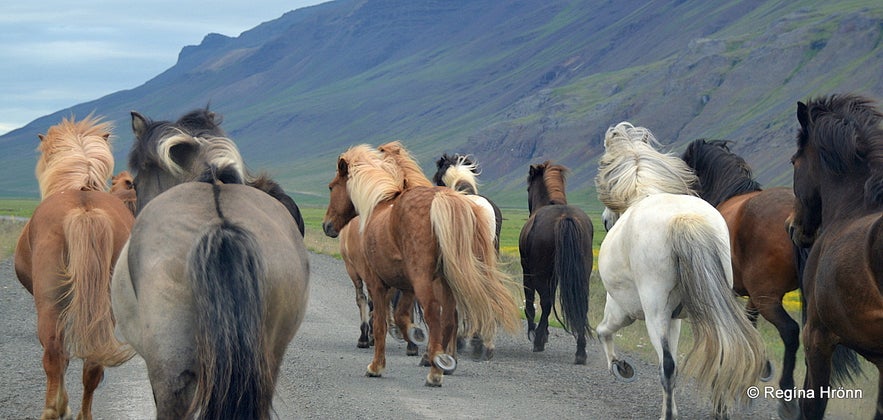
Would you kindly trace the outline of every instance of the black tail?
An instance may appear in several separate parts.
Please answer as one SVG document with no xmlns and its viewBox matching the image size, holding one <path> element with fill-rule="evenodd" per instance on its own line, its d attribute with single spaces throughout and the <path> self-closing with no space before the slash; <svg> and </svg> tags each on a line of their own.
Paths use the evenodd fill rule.
<svg viewBox="0 0 883 420">
<path fill-rule="evenodd" d="M 589 302 L 589 280 L 590 272 L 586 268 L 592 262 L 587 263 L 586 258 L 592 258 L 591 249 L 583 249 L 583 232 L 572 217 L 564 217 L 556 226 L 556 243 L 553 272 L 553 282 L 557 284 L 560 294 L 561 307 L 564 314 L 564 326 L 566 330 L 574 334 L 582 332 L 591 334 L 587 318 Z"/>
<path fill-rule="evenodd" d="M 254 237 L 247 231 L 231 223 L 222 216 L 221 220 L 210 227 L 190 252 L 187 267 L 197 314 L 196 346 L 199 357 L 198 385 L 188 418 L 195 414 L 202 418 L 239 418 L 268 419 L 272 404 L 274 380 L 269 368 L 268 351 L 262 331 L 262 279 L 266 270 Z"/>
</svg>

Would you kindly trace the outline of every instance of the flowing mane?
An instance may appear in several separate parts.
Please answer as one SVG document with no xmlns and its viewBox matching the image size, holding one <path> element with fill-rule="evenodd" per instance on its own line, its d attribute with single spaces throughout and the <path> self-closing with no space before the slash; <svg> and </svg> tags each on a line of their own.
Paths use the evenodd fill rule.
<svg viewBox="0 0 883 420">
<path fill-rule="evenodd" d="M 398 194 L 404 191 L 405 182 L 403 173 L 393 161 L 385 159 L 380 151 L 363 144 L 352 147 L 339 156 L 339 160 L 346 163 L 348 174 L 347 189 L 356 211 L 360 216 L 360 232 L 364 231 L 364 226 L 367 224 L 374 209 L 380 202 L 394 198 Z"/>
<path fill-rule="evenodd" d="M 699 183 L 697 177 L 684 161 L 675 155 L 661 153 L 654 149 L 653 145 L 658 143 L 650 131 L 642 127 L 634 127 L 630 123 L 624 122 L 609 128 L 605 136 L 605 153 L 600 160 L 598 173 L 595 180 L 599 199 L 614 212 L 621 213 L 636 202 L 651 194 L 666 193 L 695 195 L 694 187 Z"/>
<path fill-rule="evenodd" d="M 437 161 L 437 169 L 445 171 L 436 174 L 433 181 L 440 186 L 448 186 L 458 191 L 465 192 L 469 194 L 477 194 L 478 188 L 477 176 L 478 172 L 478 165 L 467 155 L 462 155 L 456 154 L 452 156 L 445 154 Z"/>
<path fill-rule="evenodd" d="M 752 176 L 751 168 L 743 158 L 731 152 L 728 147 L 729 141 L 723 140 L 715 140 L 697 139 L 689 144 L 682 156 L 683 160 L 695 171 L 700 183 L 698 190 L 700 197 L 716 207 L 721 203 L 735 196 L 762 190 L 761 186 Z"/>
<path fill-rule="evenodd" d="M 881 123 L 883 116 L 872 99 L 856 95 L 832 95 L 822 98 L 813 99 L 807 102 L 804 114 L 809 121 L 801 121 L 801 126 L 798 136 L 798 148 L 802 149 L 810 145 L 818 148 L 823 167 L 834 175 L 868 172 L 868 178 L 865 184 L 865 201 L 872 206 L 883 205 L 883 127 Z M 812 126 L 812 130 L 807 130 L 808 125 Z"/>
<path fill-rule="evenodd" d="M 542 206 L 555 204 L 564 205 L 568 204 L 565 191 L 566 185 L 566 175 L 569 169 L 559 164 L 554 164 L 550 161 L 546 161 L 541 164 L 531 165 L 527 181 L 528 185 L 533 185 L 541 187 L 539 190 L 531 191 L 529 203 L 529 207 L 534 211 Z M 540 185 L 535 184 L 540 181 Z"/>
<path fill-rule="evenodd" d="M 421 186 L 429 187 L 434 186 L 425 175 L 421 169 L 418 163 L 407 150 L 406 151 L 399 140 L 380 145 L 377 149 L 398 166 L 401 171 L 404 178 L 404 189 Z"/>
<path fill-rule="evenodd" d="M 107 183 L 113 174 L 114 162 L 109 141 L 111 136 L 112 124 L 108 122 L 101 122 L 101 117 L 89 116 L 77 122 L 72 119 L 64 118 L 61 123 L 49 128 L 46 134 L 39 136 L 41 142 L 38 149 L 41 153 L 35 170 L 43 199 L 60 190 L 72 189 L 102 191 L 108 191 Z"/>
</svg>

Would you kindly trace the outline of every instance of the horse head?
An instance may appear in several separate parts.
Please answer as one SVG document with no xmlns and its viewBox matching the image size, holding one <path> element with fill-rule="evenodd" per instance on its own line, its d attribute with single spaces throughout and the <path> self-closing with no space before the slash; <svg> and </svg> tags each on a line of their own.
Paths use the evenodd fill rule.
<svg viewBox="0 0 883 420">
<path fill-rule="evenodd" d="M 329 202 L 322 224 L 324 233 L 329 237 L 336 238 L 347 223 L 358 215 L 357 214 L 354 204 L 349 195 L 347 185 L 349 178 L 349 164 L 343 155 L 338 160 L 338 168 L 335 176 L 328 186 L 330 195 Z"/>
<path fill-rule="evenodd" d="M 135 142 L 129 157 L 129 166 L 134 172 L 134 181 L 138 191 L 137 202 L 139 211 L 152 199 L 167 189 L 184 182 L 215 179 L 225 183 L 242 183 L 246 176 L 245 167 L 237 147 L 224 133 L 220 126 L 220 117 L 204 108 L 185 114 L 177 122 L 159 121 L 155 122 L 137 112 L 132 112 L 132 128 L 135 135 Z"/>
<path fill-rule="evenodd" d="M 457 154 L 452 155 L 444 154 L 436 161 L 437 170 L 433 178 L 433 183 L 438 186 L 447 186 L 456 190 L 470 194 L 477 194 L 477 176 L 480 172 L 477 164 L 470 156 Z"/>
<path fill-rule="evenodd" d="M 530 166 L 527 182 L 528 186 L 528 201 L 530 214 L 532 214 L 541 207 L 552 204 L 567 204 L 565 189 L 567 168 L 561 165 L 555 164 L 550 161 L 546 161 L 540 164 L 534 164 Z"/>
</svg>

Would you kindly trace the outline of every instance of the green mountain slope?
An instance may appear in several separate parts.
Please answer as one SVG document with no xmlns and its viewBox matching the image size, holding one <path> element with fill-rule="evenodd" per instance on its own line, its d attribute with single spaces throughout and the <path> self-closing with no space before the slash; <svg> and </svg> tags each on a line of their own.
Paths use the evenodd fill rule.
<svg viewBox="0 0 883 420">
<path fill-rule="evenodd" d="M 764 185 L 788 185 L 796 122 L 793 117 L 796 102 L 823 93 L 854 91 L 883 99 L 883 3 L 872 1 L 821 2 L 817 1 L 674 1 L 670 2 L 545 0 L 500 2 L 491 0 L 340 0 L 286 14 L 233 38 L 210 33 L 199 46 L 184 47 L 175 66 L 141 86 L 54 113 L 1 138 L 0 195 L 37 195 L 33 169 L 37 134 L 71 113 L 81 116 L 93 111 L 116 121 L 118 170 L 123 169 L 131 140 L 128 112 L 133 109 L 157 119 L 173 119 L 189 109 L 209 105 L 225 117 L 224 126 L 253 169 L 267 169 L 288 189 L 324 199 L 337 155 L 351 145 L 400 139 L 416 154 L 427 171 L 434 170 L 434 159 L 443 152 L 470 152 L 482 163 L 482 190 L 505 204 L 524 206 L 527 165 L 551 158 L 572 168 L 569 186 L 574 202 L 590 201 L 592 182 L 606 127 L 624 120 L 647 127 L 675 151 L 698 136 L 737 140 L 735 151 L 747 159 Z"/>
</svg>

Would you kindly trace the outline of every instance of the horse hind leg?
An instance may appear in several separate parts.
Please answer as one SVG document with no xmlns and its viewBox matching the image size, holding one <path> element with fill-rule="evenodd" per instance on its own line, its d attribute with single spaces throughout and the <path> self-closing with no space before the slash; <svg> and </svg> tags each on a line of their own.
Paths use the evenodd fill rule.
<svg viewBox="0 0 883 420">
<path fill-rule="evenodd" d="M 57 328 L 56 321 L 59 315 L 52 303 L 38 304 L 38 337 L 43 347 L 42 363 L 47 382 L 44 408 L 40 419 L 67 419 L 72 417 L 68 404 L 68 396 L 64 382 L 64 378 L 69 362 L 64 345 L 64 339 L 61 329 Z M 39 310 L 40 307 L 48 309 Z"/>
<path fill-rule="evenodd" d="M 784 346 L 782 370 L 779 382 L 779 388 L 783 390 L 794 389 L 793 373 L 795 368 L 796 356 L 799 345 L 799 339 L 800 327 L 787 313 L 781 303 L 781 298 L 775 303 L 767 305 L 758 305 L 753 299 L 749 299 L 749 307 L 756 306 L 759 313 L 766 319 L 775 326 L 782 340 Z M 778 399 L 778 412 L 781 419 L 796 419 L 799 415 L 799 410 L 796 399 Z M 772 379 L 773 373 L 769 360 L 763 376 Z"/>
<path fill-rule="evenodd" d="M 663 389 L 662 412 L 660 419 L 675 419 L 678 415 L 676 403 L 674 397 L 674 390 L 677 378 L 677 370 L 676 359 L 680 329 L 680 319 L 673 319 L 669 317 L 669 313 L 658 312 L 653 314 L 648 314 L 646 325 L 649 337 L 658 355 L 660 367 L 660 381 Z"/>
<path fill-rule="evenodd" d="M 92 404 L 94 393 L 104 376 L 104 366 L 87 360 L 83 360 L 83 375 L 82 379 L 83 385 L 83 395 L 81 408 L 77 420 L 92 420 Z"/>
<path fill-rule="evenodd" d="M 548 341 L 549 331 L 548 326 L 549 322 L 548 320 L 552 310 L 553 300 L 554 294 L 547 288 L 540 291 L 540 295 L 541 313 L 540 320 L 537 326 L 534 341 L 533 352 L 543 352 Z"/>
<path fill-rule="evenodd" d="M 371 344 L 369 337 L 371 330 L 369 323 L 370 321 L 370 309 L 368 300 L 363 290 L 362 283 L 360 280 L 357 285 L 354 280 L 354 285 L 356 296 L 356 302 L 359 309 L 361 323 L 360 324 L 360 336 L 357 342 L 357 348 L 369 348 Z"/>
<path fill-rule="evenodd" d="M 602 343 L 608 363 L 608 369 L 616 378 L 626 382 L 630 382 L 636 379 L 634 368 L 626 361 L 618 357 L 615 351 L 613 340 L 613 335 L 621 329 L 633 323 L 634 319 L 628 316 L 620 307 L 612 297 L 608 293 L 606 300 L 604 316 L 597 328 L 597 333 L 599 338 Z"/>
</svg>

